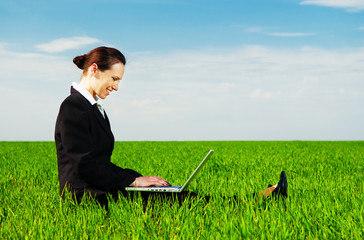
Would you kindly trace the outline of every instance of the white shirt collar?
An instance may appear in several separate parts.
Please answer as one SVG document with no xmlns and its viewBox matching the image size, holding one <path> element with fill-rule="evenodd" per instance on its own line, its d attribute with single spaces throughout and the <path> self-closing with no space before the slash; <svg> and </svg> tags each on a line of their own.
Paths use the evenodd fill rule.
<svg viewBox="0 0 364 240">
<path fill-rule="evenodd" d="M 75 82 L 73 82 L 72 85 L 72 87 L 76 90 L 89 101 L 91 105 L 93 105 L 98 102 L 93 98 L 93 97 L 89 91 L 87 90 L 82 86 Z"/>
</svg>

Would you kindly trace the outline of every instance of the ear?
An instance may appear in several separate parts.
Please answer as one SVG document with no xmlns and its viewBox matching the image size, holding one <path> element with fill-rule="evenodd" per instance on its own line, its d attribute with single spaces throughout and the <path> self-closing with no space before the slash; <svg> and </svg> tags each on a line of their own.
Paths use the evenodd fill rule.
<svg viewBox="0 0 364 240">
<path fill-rule="evenodd" d="M 96 63 L 94 63 L 90 66 L 89 70 L 91 74 L 95 74 L 98 69 L 98 67 Z"/>
</svg>

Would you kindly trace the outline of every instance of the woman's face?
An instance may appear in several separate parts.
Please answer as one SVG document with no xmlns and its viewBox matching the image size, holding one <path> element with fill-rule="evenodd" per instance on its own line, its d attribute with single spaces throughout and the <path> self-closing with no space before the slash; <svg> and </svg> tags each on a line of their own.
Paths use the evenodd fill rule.
<svg viewBox="0 0 364 240">
<path fill-rule="evenodd" d="M 97 95 L 99 98 L 104 99 L 113 91 L 117 91 L 119 83 L 123 76 L 124 72 L 124 65 L 121 63 L 117 63 L 112 65 L 110 69 L 103 71 L 101 71 L 98 69 L 96 64 L 91 66 L 91 71 L 94 71 L 93 92 L 93 96 Z"/>
</svg>

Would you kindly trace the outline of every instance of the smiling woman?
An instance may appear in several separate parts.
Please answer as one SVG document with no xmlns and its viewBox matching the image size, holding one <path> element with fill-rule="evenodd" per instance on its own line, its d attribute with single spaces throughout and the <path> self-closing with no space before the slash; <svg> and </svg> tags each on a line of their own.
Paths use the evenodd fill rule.
<svg viewBox="0 0 364 240">
<path fill-rule="evenodd" d="M 115 48 L 99 47 L 84 55 L 75 57 L 73 61 L 83 72 L 80 83 L 72 83 L 71 95 L 64 100 L 60 108 L 56 123 L 55 134 L 57 153 L 60 190 L 61 195 L 69 194 L 79 203 L 85 194 L 95 198 L 107 208 L 107 199 L 106 194 L 116 192 L 123 189 L 127 186 L 138 186 L 140 187 L 154 185 L 168 186 L 170 184 L 166 180 L 155 176 L 144 176 L 130 169 L 124 169 L 117 166 L 110 161 L 114 145 L 114 138 L 107 115 L 97 102 L 98 98 L 105 99 L 113 90 L 118 91 L 118 85 L 124 74 L 124 66 L 126 62 L 124 55 Z"/>
</svg>

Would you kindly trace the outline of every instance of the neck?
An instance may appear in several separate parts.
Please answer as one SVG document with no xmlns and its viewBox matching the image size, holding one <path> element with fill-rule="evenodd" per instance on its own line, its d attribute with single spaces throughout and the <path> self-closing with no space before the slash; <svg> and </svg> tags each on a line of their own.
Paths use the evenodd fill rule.
<svg viewBox="0 0 364 240">
<path fill-rule="evenodd" d="M 86 76 L 86 77 L 83 76 L 80 81 L 79 85 L 83 87 L 92 95 L 95 100 L 97 100 L 95 91 L 93 89 L 91 84 L 92 80 L 91 78 Z"/>
</svg>

